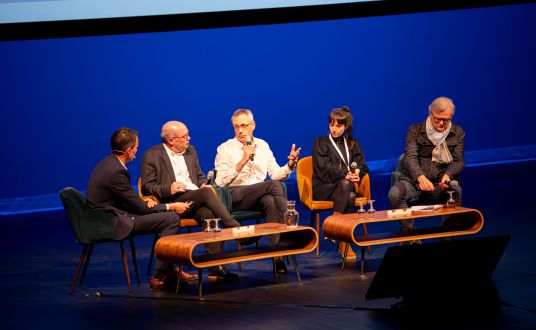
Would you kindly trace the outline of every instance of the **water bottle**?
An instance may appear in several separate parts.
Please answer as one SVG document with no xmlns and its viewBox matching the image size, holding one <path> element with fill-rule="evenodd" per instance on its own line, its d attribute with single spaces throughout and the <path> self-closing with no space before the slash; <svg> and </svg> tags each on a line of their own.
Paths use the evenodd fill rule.
<svg viewBox="0 0 536 330">
<path fill-rule="evenodd" d="M 287 206 L 287 209 L 284 214 L 284 217 L 287 228 L 294 228 L 298 227 L 299 219 L 299 213 L 296 211 L 295 206 L 295 201 L 291 200 L 286 202 Z"/>
</svg>

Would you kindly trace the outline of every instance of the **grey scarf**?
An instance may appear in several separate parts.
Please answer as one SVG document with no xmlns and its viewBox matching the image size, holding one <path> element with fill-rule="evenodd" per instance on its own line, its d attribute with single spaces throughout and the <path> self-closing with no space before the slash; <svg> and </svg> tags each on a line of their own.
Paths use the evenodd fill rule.
<svg viewBox="0 0 536 330">
<path fill-rule="evenodd" d="M 446 139 L 452 127 L 452 123 L 450 122 L 444 131 L 440 132 L 436 131 L 432 124 L 430 115 L 426 121 L 426 130 L 428 139 L 433 143 L 435 147 L 432 153 L 432 162 L 438 162 L 442 164 L 450 164 L 452 161 L 452 156 L 447 146 Z"/>
</svg>

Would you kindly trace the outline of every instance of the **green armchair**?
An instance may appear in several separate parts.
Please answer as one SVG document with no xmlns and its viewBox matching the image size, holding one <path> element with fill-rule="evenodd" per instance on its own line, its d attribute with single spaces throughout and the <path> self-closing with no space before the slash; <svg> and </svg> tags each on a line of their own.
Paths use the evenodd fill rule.
<svg viewBox="0 0 536 330">
<path fill-rule="evenodd" d="M 113 228 L 115 220 L 115 215 L 112 211 L 88 209 L 85 197 L 76 189 L 71 187 L 63 188 L 59 193 L 62 203 L 69 222 L 75 234 L 75 242 L 83 246 L 76 269 L 75 274 L 71 283 L 70 292 L 72 295 L 77 280 L 80 274 L 79 286 L 82 286 L 85 275 L 95 244 L 106 242 L 119 242 L 121 251 L 122 258 L 129 294 L 132 293 L 131 283 L 126 254 L 124 246 L 124 240 L 118 240 L 114 238 L 114 232 Z M 140 279 L 133 237 L 128 237 L 130 244 L 136 275 L 138 286 L 140 283 Z M 83 263 L 83 268 L 81 274 L 80 273 Z"/>
</svg>

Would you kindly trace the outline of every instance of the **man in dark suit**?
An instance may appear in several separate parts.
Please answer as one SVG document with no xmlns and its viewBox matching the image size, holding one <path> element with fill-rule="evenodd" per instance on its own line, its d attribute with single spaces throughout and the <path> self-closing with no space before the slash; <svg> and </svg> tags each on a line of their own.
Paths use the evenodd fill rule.
<svg viewBox="0 0 536 330">
<path fill-rule="evenodd" d="M 192 217 L 202 226 L 206 226 L 204 219 L 220 218 L 225 228 L 240 227 L 240 223 L 233 219 L 226 208 L 214 193 L 200 167 L 196 150 L 193 145 L 189 144 L 190 138 L 188 128 L 183 123 L 176 121 L 171 121 L 163 125 L 161 133 L 162 143 L 147 150 L 142 157 L 142 190 L 143 194 L 156 196 L 160 202 L 192 202 L 189 209 L 181 215 L 185 218 Z M 209 280 L 236 279 L 237 275 L 229 272 L 222 266 L 209 268 Z M 205 244 L 206 251 L 210 254 L 221 252 L 221 245 L 217 243 Z"/>
<path fill-rule="evenodd" d="M 112 153 L 100 161 L 95 167 L 90 177 L 87 188 L 87 202 L 89 208 L 100 209 L 109 209 L 114 211 L 117 217 L 114 227 L 116 239 L 121 239 L 133 234 L 157 233 L 161 237 L 178 233 L 180 219 L 178 215 L 187 211 L 190 206 L 186 203 L 157 204 L 151 201 L 145 201 L 141 199 L 131 186 L 129 173 L 125 165 L 134 159 L 138 148 L 138 141 L 137 132 L 128 128 L 120 128 L 114 132 L 111 138 Z M 190 274 L 183 272 L 180 275 L 174 265 L 157 260 L 154 273 L 150 281 L 150 289 L 163 289 L 165 283 L 174 280 L 191 280 L 196 279 L 197 275 Z"/>
</svg>

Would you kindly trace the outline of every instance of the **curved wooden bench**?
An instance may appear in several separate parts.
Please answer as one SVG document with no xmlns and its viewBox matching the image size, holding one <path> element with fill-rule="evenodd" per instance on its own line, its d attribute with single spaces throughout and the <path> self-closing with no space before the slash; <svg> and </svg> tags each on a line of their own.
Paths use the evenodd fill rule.
<svg viewBox="0 0 536 330">
<path fill-rule="evenodd" d="M 202 297 L 202 269 L 208 267 L 233 263 L 286 256 L 291 256 L 296 271 L 298 282 L 301 281 L 295 257 L 296 254 L 306 253 L 314 251 L 318 243 L 318 236 L 314 228 L 301 226 L 294 228 L 287 228 L 285 224 L 275 223 L 266 223 L 253 225 L 254 231 L 235 232 L 231 229 L 224 229 L 220 232 L 199 232 L 161 237 L 156 244 L 155 251 L 157 257 L 162 261 L 178 263 L 180 268 L 184 266 L 192 266 L 198 268 L 199 274 L 199 297 Z M 207 243 L 221 242 L 259 236 L 265 236 L 279 233 L 280 237 L 279 242 L 275 245 L 223 252 L 216 254 L 208 254 L 202 249 L 195 249 Z"/>
<path fill-rule="evenodd" d="M 409 214 L 401 215 L 389 215 L 387 211 L 378 211 L 374 213 L 363 213 L 334 215 L 327 218 L 324 223 L 323 228 L 325 236 L 331 239 L 338 240 L 355 244 L 361 247 L 361 273 L 364 273 L 364 247 L 375 245 L 427 239 L 448 237 L 474 234 L 478 232 L 483 228 L 484 220 L 482 213 L 475 209 L 460 207 L 454 208 L 442 208 L 431 211 L 414 211 Z M 433 227 L 429 228 L 422 228 L 406 231 L 399 231 L 359 235 L 358 232 L 358 227 L 367 224 L 401 220 L 408 219 L 421 219 L 435 217 L 440 216 L 449 216 L 448 222 L 455 225 Z"/>
</svg>

